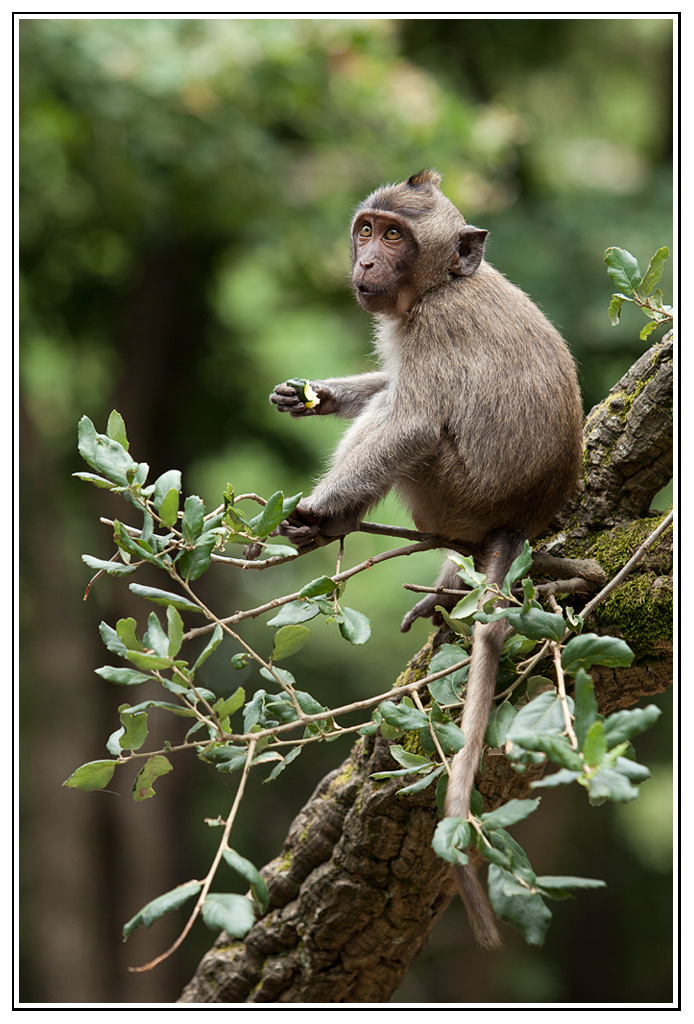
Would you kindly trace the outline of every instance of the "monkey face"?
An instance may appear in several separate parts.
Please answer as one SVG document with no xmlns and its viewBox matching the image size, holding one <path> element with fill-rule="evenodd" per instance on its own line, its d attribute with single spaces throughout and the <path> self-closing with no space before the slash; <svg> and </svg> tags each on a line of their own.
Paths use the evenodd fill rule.
<svg viewBox="0 0 694 1024">
<path fill-rule="evenodd" d="M 352 281 L 358 301 L 370 313 L 405 314 L 412 300 L 413 294 L 411 270 L 416 261 L 417 245 L 406 224 L 399 217 L 374 211 L 363 210 L 355 221 L 352 233 L 352 246 L 353 266 Z"/>
</svg>

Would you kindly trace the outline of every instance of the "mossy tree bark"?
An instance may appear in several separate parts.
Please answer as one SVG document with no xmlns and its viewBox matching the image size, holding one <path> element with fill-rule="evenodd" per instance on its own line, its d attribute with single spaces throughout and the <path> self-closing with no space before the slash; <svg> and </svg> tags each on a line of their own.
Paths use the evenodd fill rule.
<svg viewBox="0 0 694 1024">
<path fill-rule="evenodd" d="M 386 741 L 371 737 L 358 739 L 347 761 L 324 779 L 292 825 L 280 856 L 263 869 L 271 897 L 270 910 L 241 942 L 222 935 L 205 957 L 181 997 L 181 1003 L 326 1002 L 385 1002 L 397 989 L 453 895 L 446 864 L 435 856 L 430 843 L 438 818 L 432 787 L 405 800 L 398 796 L 399 783 L 372 780 L 371 773 L 393 768 Z M 672 476 L 672 342 L 669 335 L 643 355 L 587 418 L 585 429 L 585 477 L 579 494 L 562 510 L 546 548 L 553 554 L 597 558 L 611 579 L 663 517 L 649 511 L 654 496 Z M 668 529 L 620 587 L 597 609 L 591 628 L 625 637 L 637 654 L 632 667 L 593 673 L 601 712 L 632 705 L 641 697 L 665 690 L 672 678 L 672 528 Z M 477 783 L 488 809 L 527 793 L 528 778 L 517 775 L 501 756 L 488 756 Z M 400 682 L 425 675 L 432 651 L 444 636 L 440 630 L 409 664 Z"/>
</svg>

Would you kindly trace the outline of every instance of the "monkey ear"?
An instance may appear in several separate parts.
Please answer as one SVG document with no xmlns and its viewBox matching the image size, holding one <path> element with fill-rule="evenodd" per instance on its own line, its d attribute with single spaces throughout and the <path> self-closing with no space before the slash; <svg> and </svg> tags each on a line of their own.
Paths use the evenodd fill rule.
<svg viewBox="0 0 694 1024">
<path fill-rule="evenodd" d="M 488 234 L 487 230 L 477 228 L 471 225 L 467 225 L 459 232 L 457 250 L 449 268 L 451 273 L 457 276 L 471 276 L 477 271 L 484 256 L 485 241 Z"/>
</svg>

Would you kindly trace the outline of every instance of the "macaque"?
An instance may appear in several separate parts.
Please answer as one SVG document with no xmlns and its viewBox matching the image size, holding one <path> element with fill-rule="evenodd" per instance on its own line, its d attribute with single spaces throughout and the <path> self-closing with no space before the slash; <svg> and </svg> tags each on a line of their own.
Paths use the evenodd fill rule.
<svg viewBox="0 0 694 1024">
<path fill-rule="evenodd" d="M 334 540 L 357 528 L 367 511 L 394 489 L 410 510 L 416 529 L 468 544 L 489 584 L 500 584 L 525 542 L 538 536 L 577 485 L 582 449 L 582 411 L 575 364 L 563 339 L 531 300 L 483 258 L 487 231 L 470 225 L 440 190 L 440 174 L 426 169 L 402 183 L 378 188 L 358 207 L 351 229 L 352 283 L 359 304 L 375 317 L 380 370 L 350 377 L 309 381 L 306 392 L 298 381 L 277 385 L 269 401 L 294 417 L 332 414 L 353 420 L 337 447 L 328 470 L 279 531 L 302 550 Z M 476 624 L 461 727 L 467 744 L 452 760 L 445 807 L 446 815 L 466 818 L 493 696 L 505 624 Z M 491 949 L 500 944 L 494 915 L 472 865 L 453 869 L 478 942 Z M 441 622 L 435 606 L 454 607 L 457 597 L 431 593 L 418 602 L 400 625 L 406 632 L 419 617 Z M 455 564 L 447 558 L 437 586 L 455 589 L 460 582 Z"/>
</svg>

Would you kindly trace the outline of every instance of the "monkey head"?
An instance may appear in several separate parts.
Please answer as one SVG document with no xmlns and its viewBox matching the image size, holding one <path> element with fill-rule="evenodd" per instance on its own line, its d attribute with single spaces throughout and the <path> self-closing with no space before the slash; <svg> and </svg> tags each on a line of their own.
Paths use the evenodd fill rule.
<svg viewBox="0 0 694 1024">
<path fill-rule="evenodd" d="M 381 187 L 367 197 L 358 208 L 352 224 L 352 282 L 358 301 L 368 312 L 403 317 L 423 295 L 452 279 L 468 277 L 476 272 L 482 260 L 487 231 L 468 225 L 458 210 L 442 193 L 440 187 L 441 176 L 433 170 L 423 170 L 402 183 Z"/>
</svg>

